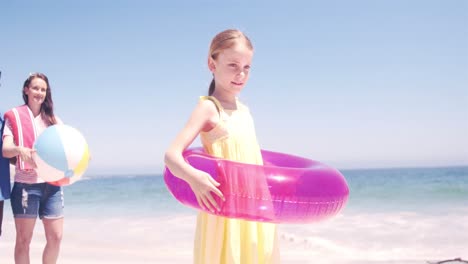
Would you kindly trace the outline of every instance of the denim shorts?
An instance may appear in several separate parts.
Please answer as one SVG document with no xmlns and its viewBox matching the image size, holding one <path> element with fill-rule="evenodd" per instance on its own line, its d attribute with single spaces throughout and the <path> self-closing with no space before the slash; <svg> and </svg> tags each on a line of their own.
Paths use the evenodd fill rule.
<svg viewBox="0 0 468 264">
<path fill-rule="evenodd" d="M 17 218 L 37 218 L 56 219 L 64 217 L 64 200 L 62 187 L 53 185 L 46 183 L 29 184 L 25 183 L 15 182 L 11 194 L 11 205 L 14 217 Z"/>
</svg>

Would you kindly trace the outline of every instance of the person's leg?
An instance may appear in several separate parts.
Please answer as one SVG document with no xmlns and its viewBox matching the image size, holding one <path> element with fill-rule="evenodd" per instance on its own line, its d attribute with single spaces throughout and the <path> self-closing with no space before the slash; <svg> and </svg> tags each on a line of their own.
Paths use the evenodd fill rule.
<svg viewBox="0 0 468 264">
<path fill-rule="evenodd" d="M 64 214 L 63 210 L 64 206 L 63 191 L 61 187 L 56 186 L 46 183 L 44 193 L 44 198 L 41 203 L 39 211 L 39 216 L 43 221 L 44 228 L 47 242 L 43 252 L 43 264 L 56 264 L 58 259 L 63 232 Z"/>
<path fill-rule="evenodd" d="M 42 184 L 28 184 L 15 182 L 11 194 L 10 200 L 13 213 L 15 219 L 16 235 L 16 239 L 14 256 L 16 264 L 29 264 L 30 260 L 29 251 L 39 207 L 39 203 L 41 198 L 42 188 Z"/>
<path fill-rule="evenodd" d="M 16 264 L 30 264 L 29 253 L 30 244 L 32 237 L 36 219 L 26 218 L 15 218 L 16 234 L 16 240 L 14 256 Z"/>
<path fill-rule="evenodd" d="M 43 260 L 43 264 L 53 264 L 57 263 L 57 261 L 59 254 L 61 242 L 63 234 L 63 228 L 64 218 L 57 219 L 43 219 L 43 221 L 47 243 L 44 250 L 42 258 Z"/>
</svg>

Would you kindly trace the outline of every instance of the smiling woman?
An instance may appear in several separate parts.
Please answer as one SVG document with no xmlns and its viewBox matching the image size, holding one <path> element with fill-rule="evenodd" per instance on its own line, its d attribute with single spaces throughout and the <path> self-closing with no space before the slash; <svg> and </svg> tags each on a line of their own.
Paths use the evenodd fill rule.
<svg viewBox="0 0 468 264">
<path fill-rule="evenodd" d="M 63 191 L 61 187 L 52 185 L 39 178 L 36 171 L 36 164 L 33 157 L 36 151 L 32 148 L 37 137 L 49 126 L 61 123 L 54 115 L 51 91 L 48 78 L 43 73 L 34 73 L 29 75 L 23 85 L 22 94 L 25 104 L 14 108 L 5 113 L 5 120 L 6 124 L 2 136 L 3 140 L 2 153 L 5 158 L 16 158 L 16 170 L 14 184 L 11 193 L 11 205 L 15 221 L 16 232 L 15 263 L 29 263 L 29 249 L 37 217 L 43 220 L 47 244 L 44 249 L 43 258 L 43 263 L 57 263 L 63 230 Z"/>
</svg>

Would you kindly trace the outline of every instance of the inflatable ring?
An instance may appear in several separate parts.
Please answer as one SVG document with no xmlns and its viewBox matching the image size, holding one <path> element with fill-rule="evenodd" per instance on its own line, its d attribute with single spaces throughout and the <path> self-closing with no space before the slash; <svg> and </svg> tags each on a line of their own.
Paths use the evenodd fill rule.
<svg viewBox="0 0 468 264">
<path fill-rule="evenodd" d="M 167 188 L 178 201 L 187 206 L 220 216 L 255 221 L 277 223 L 308 223 L 327 219 L 337 214 L 344 206 L 348 200 L 349 190 L 347 183 L 343 175 L 337 170 L 320 162 L 296 156 L 270 151 L 262 150 L 264 165 L 249 164 L 221 159 L 206 154 L 202 148 L 193 148 L 183 152 L 184 159 L 195 168 L 206 172 L 220 183 L 219 189 L 225 197 L 224 203 L 218 196 L 214 195 L 216 201 L 221 207 L 219 212 L 212 212 L 200 207 L 190 186 L 183 180 L 173 175 L 166 166 L 164 173 L 164 178 Z"/>
</svg>

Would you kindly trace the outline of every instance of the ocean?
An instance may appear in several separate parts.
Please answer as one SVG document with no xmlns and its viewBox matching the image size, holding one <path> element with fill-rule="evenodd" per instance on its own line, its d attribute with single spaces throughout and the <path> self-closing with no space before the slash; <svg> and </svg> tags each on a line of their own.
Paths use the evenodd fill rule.
<svg viewBox="0 0 468 264">
<path fill-rule="evenodd" d="M 468 167 L 450 167 L 446 168 L 373 169 L 359 170 L 342 170 L 350 188 L 350 197 L 344 209 L 332 218 L 318 223 L 302 224 L 279 224 L 279 235 L 281 246 L 282 263 L 409 263 L 425 263 L 457 258 L 468 259 Z M 162 175 L 87 176 L 70 186 L 65 187 L 65 220 L 64 235 L 59 263 L 191 263 L 192 248 L 196 217 L 196 211 L 177 202 L 167 190 Z M 0 263 L 12 263 L 15 229 L 8 200 L 5 204 L 3 235 L 0 239 Z M 44 242 L 42 225 L 38 220 L 31 248 L 31 255 L 38 257 L 31 263 L 40 263 L 40 255 Z"/>
</svg>

